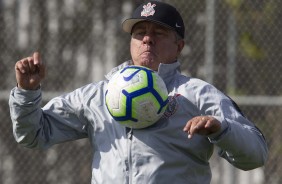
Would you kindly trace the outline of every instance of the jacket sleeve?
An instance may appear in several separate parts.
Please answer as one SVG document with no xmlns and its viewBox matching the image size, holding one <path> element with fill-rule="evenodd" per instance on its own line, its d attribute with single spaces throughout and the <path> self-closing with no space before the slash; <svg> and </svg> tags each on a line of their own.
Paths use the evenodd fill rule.
<svg viewBox="0 0 282 184">
<path fill-rule="evenodd" d="M 236 167 L 243 170 L 250 170 L 264 165 L 266 161 L 267 157 L 268 151 L 267 145 L 264 137 L 260 130 L 250 121 L 246 118 L 237 105 L 228 97 L 219 91 L 211 85 L 205 85 L 198 94 L 198 106 L 200 109 L 202 114 L 210 115 L 213 116 L 221 122 L 221 131 L 212 135 L 209 135 L 208 138 L 210 142 L 214 144 L 220 148 L 219 155 Z"/>
<path fill-rule="evenodd" d="M 87 125 L 83 118 L 82 100 L 80 91 L 78 90 L 66 95 L 52 99 L 44 108 L 40 107 L 42 102 L 41 89 L 34 91 L 28 91 L 16 88 L 11 91 L 9 102 L 11 119 L 13 124 L 13 134 L 17 142 L 26 147 L 33 148 L 47 148 L 55 144 L 63 142 L 87 137 Z"/>
</svg>

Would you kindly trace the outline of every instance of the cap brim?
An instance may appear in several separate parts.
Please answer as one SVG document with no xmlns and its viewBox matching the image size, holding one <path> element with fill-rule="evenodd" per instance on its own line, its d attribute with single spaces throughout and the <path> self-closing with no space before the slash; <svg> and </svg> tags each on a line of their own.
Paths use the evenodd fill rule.
<svg viewBox="0 0 282 184">
<path fill-rule="evenodd" d="M 154 22 L 155 23 L 161 25 L 170 29 L 174 29 L 173 28 L 161 22 L 149 19 L 139 19 L 129 18 L 131 19 L 127 19 L 122 23 L 122 27 L 124 31 L 131 34 L 133 26 L 137 23 L 139 22 L 146 21 Z"/>
<path fill-rule="evenodd" d="M 125 32 L 130 33 L 131 33 L 133 27 L 136 23 L 147 20 L 145 19 L 127 19 L 122 23 L 122 27 Z"/>
</svg>

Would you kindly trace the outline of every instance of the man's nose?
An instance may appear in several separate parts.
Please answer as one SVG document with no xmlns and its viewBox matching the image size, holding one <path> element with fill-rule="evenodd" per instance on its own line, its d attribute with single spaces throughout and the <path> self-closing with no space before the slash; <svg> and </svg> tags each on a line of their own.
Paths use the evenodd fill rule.
<svg viewBox="0 0 282 184">
<path fill-rule="evenodd" d="M 152 34 L 148 33 L 144 35 L 143 40 L 143 44 L 153 45 L 155 42 L 154 40 L 154 36 Z"/>
</svg>

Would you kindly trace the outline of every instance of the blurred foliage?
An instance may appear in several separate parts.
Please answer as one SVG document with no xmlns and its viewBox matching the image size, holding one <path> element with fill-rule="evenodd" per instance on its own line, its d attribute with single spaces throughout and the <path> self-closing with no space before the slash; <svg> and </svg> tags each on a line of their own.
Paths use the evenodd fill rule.
<svg viewBox="0 0 282 184">
<path fill-rule="evenodd" d="M 252 37 L 249 33 L 243 33 L 240 38 L 240 44 L 241 50 L 246 57 L 250 59 L 256 60 L 260 60 L 264 59 L 265 55 L 264 50 L 261 48 L 259 46 Z"/>
<path fill-rule="evenodd" d="M 229 7 L 233 9 L 237 9 L 242 5 L 243 1 L 244 0 L 225 0 L 226 4 L 228 4 Z"/>
</svg>

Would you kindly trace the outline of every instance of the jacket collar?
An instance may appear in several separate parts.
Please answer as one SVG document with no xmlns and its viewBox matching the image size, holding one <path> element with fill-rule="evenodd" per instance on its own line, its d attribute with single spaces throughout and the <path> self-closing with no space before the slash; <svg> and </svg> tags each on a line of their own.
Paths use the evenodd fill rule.
<svg viewBox="0 0 282 184">
<path fill-rule="evenodd" d="M 164 64 L 162 63 L 160 64 L 158 69 L 158 73 L 160 76 L 164 81 L 166 85 L 170 84 L 173 79 L 175 75 L 175 74 L 180 73 L 180 62 L 178 61 L 175 62 L 170 64 Z"/>
</svg>

